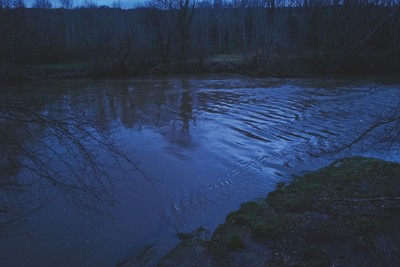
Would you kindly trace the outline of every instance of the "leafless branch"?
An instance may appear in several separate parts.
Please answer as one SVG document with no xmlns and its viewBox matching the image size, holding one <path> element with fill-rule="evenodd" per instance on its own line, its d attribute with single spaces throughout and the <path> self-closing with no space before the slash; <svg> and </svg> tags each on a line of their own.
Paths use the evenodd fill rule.
<svg viewBox="0 0 400 267">
<path fill-rule="evenodd" d="M 79 114 L 75 111 L 65 115 L 49 115 L 41 109 L 41 105 L 31 106 L 25 102 L 11 101 L 0 101 L 0 168 L 2 175 L 0 182 L 0 227 L 14 225 L 28 216 L 45 202 L 48 188 L 56 188 L 68 196 L 78 209 L 103 214 L 108 207 L 115 204 L 115 182 L 122 176 L 132 179 L 132 173 L 135 173 L 148 181 L 155 189 L 155 180 L 133 160 L 131 156 L 119 148 L 111 134 L 101 127 L 97 121 L 84 114 Z M 27 203 L 32 203 L 33 207 L 25 211 Z"/>
<path fill-rule="evenodd" d="M 353 137 L 350 141 L 345 144 L 330 151 L 328 153 L 332 154 L 336 154 L 342 152 L 349 151 L 355 147 L 360 153 L 364 153 L 373 149 L 384 149 L 380 151 L 383 151 L 389 153 L 399 144 L 400 136 L 400 102 L 392 111 L 385 114 L 381 114 L 378 118 L 365 129 L 360 132 L 357 136 Z"/>
</svg>

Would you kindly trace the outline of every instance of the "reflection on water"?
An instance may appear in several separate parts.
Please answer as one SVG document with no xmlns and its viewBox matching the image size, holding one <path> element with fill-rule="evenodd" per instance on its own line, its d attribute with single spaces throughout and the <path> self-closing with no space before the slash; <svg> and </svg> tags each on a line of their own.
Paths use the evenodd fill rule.
<svg viewBox="0 0 400 267">
<path fill-rule="evenodd" d="M 396 107 L 400 94 L 400 85 L 367 82 L 257 79 L 237 76 L 227 77 L 209 76 L 205 77 L 187 77 L 147 78 L 117 81 L 60 81 L 31 83 L 3 88 L 1 94 L 1 155 L 0 168 L 2 174 L 1 203 L 6 203 L 21 215 L 23 210 L 33 211 L 45 204 L 44 208 L 25 217 L 25 228 L 31 231 L 0 240 L 0 261 L 10 266 L 113 266 L 117 261 L 131 256 L 144 245 L 154 245 L 160 253 L 177 243 L 176 233 L 192 230 L 200 226 L 213 229 L 224 220 L 226 214 L 244 201 L 263 196 L 279 181 L 287 181 L 294 174 L 315 169 L 327 164 L 340 155 L 325 153 L 346 144 L 379 116 Z M 91 190 L 92 196 L 84 190 L 71 199 L 92 203 L 87 207 L 113 205 L 103 211 L 107 216 L 96 216 L 90 213 L 77 214 L 69 196 L 59 194 L 60 183 L 65 186 Z M 107 148 L 110 140 L 129 157 L 127 161 L 116 158 Z M 129 162 L 135 162 L 158 183 L 152 185 L 137 170 L 129 168 Z M 108 173 L 101 181 L 92 178 L 96 171 Z M 4 222 L 9 214 L 0 206 L 0 217 Z M 80 144 L 89 150 L 90 155 L 79 153 Z M 90 170 L 90 160 L 102 168 Z M 376 150 L 367 152 L 376 157 L 383 156 Z M 4 142 L 7 137 L 14 137 L 18 142 Z M 47 166 L 44 170 L 31 172 L 39 166 Z M 396 155 L 388 153 L 389 159 L 397 160 Z M 111 192 L 106 202 L 100 197 Z M 53 175 L 62 179 L 51 183 Z M 71 139 L 64 139 L 67 133 L 73 133 Z M 46 182 L 38 177 L 48 174 Z M 22 180 L 25 190 L 18 190 Z M 46 121 L 38 124 L 38 118 Z"/>
</svg>

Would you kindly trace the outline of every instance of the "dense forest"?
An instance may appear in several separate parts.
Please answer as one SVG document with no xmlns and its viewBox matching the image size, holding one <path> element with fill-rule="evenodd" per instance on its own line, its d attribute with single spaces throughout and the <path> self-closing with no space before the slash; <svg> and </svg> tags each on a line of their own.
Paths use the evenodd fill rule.
<svg viewBox="0 0 400 267">
<path fill-rule="evenodd" d="M 170 68 L 183 65 L 187 71 L 192 70 L 186 66 L 196 66 L 200 69 L 209 67 L 210 62 L 218 62 L 213 69 L 224 71 L 232 67 L 245 71 L 259 73 L 375 73 L 400 72 L 400 15 L 399 2 L 395 0 L 372 1 L 364 0 L 298 0 L 284 1 L 278 0 L 206 1 L 196 2 L 192 0 L 156 0 L 133 9 L 121 9 L 116 2 L 113 7 L 97 6 L 88 0 L 78 7 L 69 0 L 60 0 L 60 7 L 54 8 L 48 0 L 36 0 L 31 8 L 26 8 L 23 0 L 7 1 L 0 2 L 0 68 L 4 70 L 13 66 L 84 62 L 93 70 L 114 70 L 120 72 L 144 73 L 164 65 Z"/>
</svg>

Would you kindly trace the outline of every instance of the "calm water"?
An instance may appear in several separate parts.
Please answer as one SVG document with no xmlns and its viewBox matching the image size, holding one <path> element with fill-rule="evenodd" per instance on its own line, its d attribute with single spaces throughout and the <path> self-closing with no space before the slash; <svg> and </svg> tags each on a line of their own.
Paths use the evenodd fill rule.
<svg viewBox="0 0 400 267">
<path fill-rule="evenodd" d="M 224 221 L 226 215 L 245 201 L 264 196 L 275 187 L 277 182 L 290 180 L 292 176 L 324 166 L 336 158 L 356 153 L 327 154 L 331 149 L 345 144 L 379 117 L 397 106 L 400 99 L 400 84 L 353 80 L 293 80 L 259 79 L 237 76 L 186 76 L 158 78 L 148 77 L 133 80 L 101 81 L 64 81 L 42 82 L 3 87 L 1 93 L 1 112 L 7 115 L 0 116 L 2 143 L 7 135 L 22 144 L 2 144 L 3 155 L 15 159 L 13 171 L 5 169 L 11 162 L 1 161 L 2 175 L 23 181 L 24 189 L 10 194 L 0 191 L 2 203 L 17 203 L 18 208 L 27 214 L 17 221 L 23 223 L 0 231 L 2 235 L 13 234 L 0 239 L 0 266 L 114 266 L 118 261 L 131 257 L 146 245 L 152 245 L 160 255 L 178 243 L 175 233 L 192 231 L 201 225 L 211 230 Z M 66 134 L 46 119 L 57 121 L 76 134 L 76 138 L 92 152 L 96 161 L 108 175 L 99 187 L 98 180 L 90 178 L 93 171 L 77 149 L 73 141 L 55 137 Z M 152 183 L 122 159 L 118 164 L 112 154 L 102 147 L 103 134 L 111 138 L 118 147 L 148 175 Z M 400 161 L 396 153 L 382 153 L 375 148 L 365 155 Z M 98 199 L 78 188 L 85 188 L 85 181 L 97 184 L 89 190 L 99 190 Z M 46 166 L 53 171 L 47 179 L 39 178 L 35 169 Z M 59 183 L 52 181 L 51 176 L 66 179 L 69 186 L 61 194 Z M 27 107 L 23 114 L 31 119 L 10 120 L 10 116 L 23 116 L 12 107 Z M 8 218 L 5 212 L 0 212 L 1 224 Z M 32 120 L 38 114 L 44 125 Z M 33 154 L 19 153 L 21 146 Z M 36 210 L 36 205 L 45 204 L 43 208 Z M 91 134 L 92 138 L 86 138 L 85 133 Z M 41 161 L 34 161 L 36 154 Z M 70 190 L 75 194 L 64 194 Z"/>
</svg>

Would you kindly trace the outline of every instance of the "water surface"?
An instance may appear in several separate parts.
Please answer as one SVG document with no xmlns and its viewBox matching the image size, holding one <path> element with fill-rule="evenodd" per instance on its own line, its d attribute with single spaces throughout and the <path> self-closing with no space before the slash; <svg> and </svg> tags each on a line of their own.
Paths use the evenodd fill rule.
<svg viewBox="0 0 400 267">
<path fill-rule="evenodd" d="M 245 201 L 265 196 L 279 181 L 289 181 L 292 176 L 324 166 L 338 157 L 352 155 L 355 151 L 337 154 L 328 152 L 349 142 L 381 116 L 397 107 L 400 96 L 400 84 L 391 82 L 354 80 L 270 79 L 259 79 L 240 76 L 186 76 L 182 77 L 147 77 L 129 80 L 91 81 L 53 81 L 4 86 L 1 92 L 3 114 L 9 112 L 11 103 L 35 107 L 41 115 L 51 118 L 67 118 L 73 128 L 73 122 L 83 118 L 92 120 L 96 125 L 90 132 L 101 139 L 103 132 L 152 178 L 153 184 L 127 164 L 114 165 L 110 155 L 82 135 L 78 136 L 91 151 L 98 150 L 97 160 L 109 168 L 111 197 L 117 202 L 98 214 L 79 206 L 70 196 L 60 193 L 56 184 L 49 183 L 20 167 L 17 173 L 5 173 L 28 180 L 37 193 L 46 192 L 46 206 L 25 217 L 23 228 L 14 235 L 0 239 L 0 261 L 3 266 L 113 266 L 119 261 L 130 257 L 146 245 L 152 245 L 161 254 L 177 244 L 176 232 L 189 232 L 202 225 L 211 231 L 224 220 L 226 215 Z M 53 132 L 29 121 L 10 122 L 3 116 L 0 120 L 4 132 L 11 133 L 28 148 L 38 153 L 49 153 L 49 148 L 63 157 L 53 158 L 45 163 L 69 177 L 70 170 L 64 166 L 70 161 L 73 170 L 87 167 L 67 153 L 71 147 L 52 136 Z M 383 153 L 377 149 L 369 150 L 366 155 L 399 161 L 397 153 Z M 27 162 L 24 155 L 15 155 L 20 163 Z M 82 196 L 79 201 L 93 201 Z"/>
</svg>

